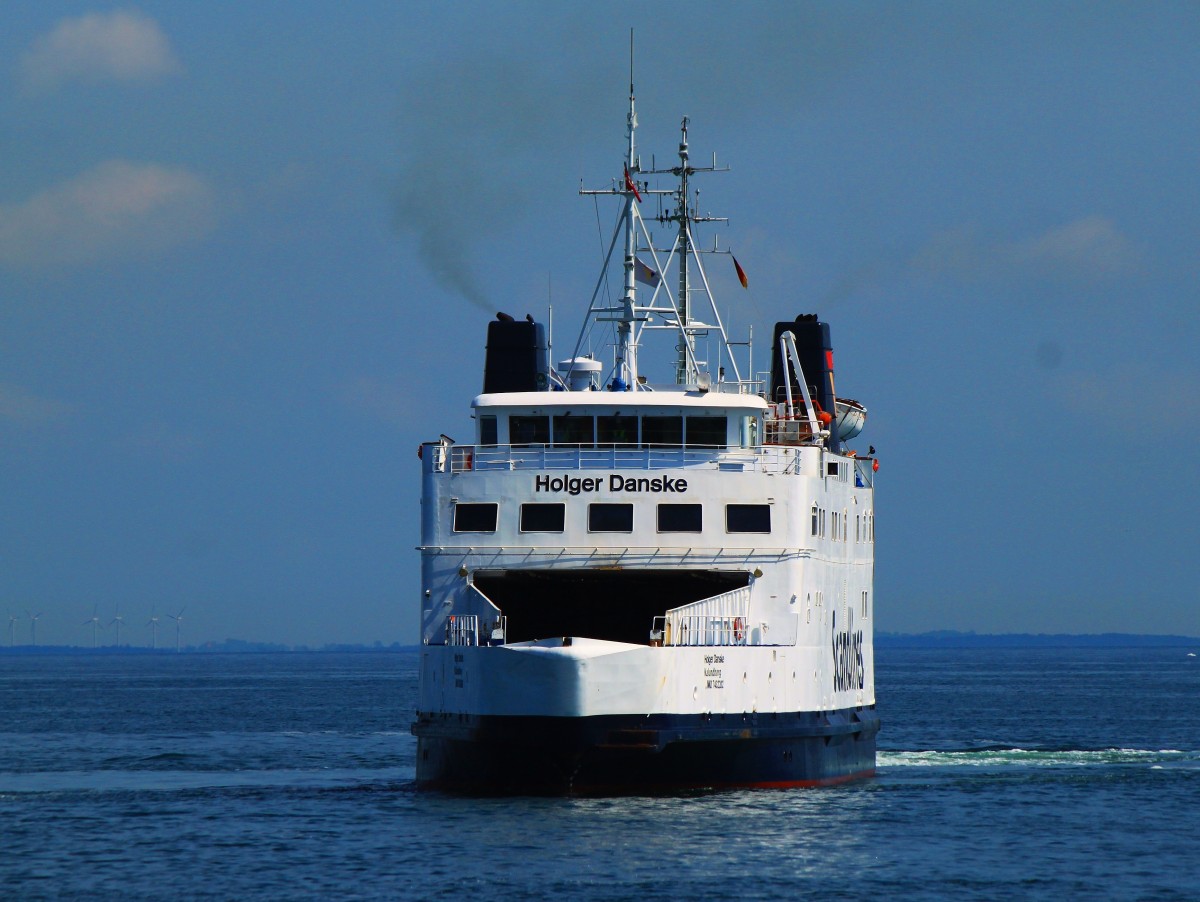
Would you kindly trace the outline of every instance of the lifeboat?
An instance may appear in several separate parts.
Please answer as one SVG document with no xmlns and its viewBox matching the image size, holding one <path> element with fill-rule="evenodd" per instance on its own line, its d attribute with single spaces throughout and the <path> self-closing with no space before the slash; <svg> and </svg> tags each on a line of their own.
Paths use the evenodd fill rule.
<svg viewBox="0 0 1200 902">
<path fill-rule="evenodd" d="M 864 426 L 867 413 L 866 407 L 856 400 L 845 398 L 836 398 L 836 418 L 838 438 L 842 441 L 848 441 L 858 436 Z"/>
</svg>

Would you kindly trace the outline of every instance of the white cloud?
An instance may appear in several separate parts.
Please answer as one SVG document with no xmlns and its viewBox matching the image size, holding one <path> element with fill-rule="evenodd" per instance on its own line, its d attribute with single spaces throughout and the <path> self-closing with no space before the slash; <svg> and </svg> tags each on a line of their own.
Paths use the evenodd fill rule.
<svg viewBox="0 0 1200 902">
<path fill-rule="evenodd" d="M 61 420 L 70 413 L 71 407 L 63 402 L 38 396 L 17 385 L 0 383 L 0 419 L 27 426 L 48 424 Z"/>
<path fill-rule="evenodd" d="M 1007 249 L 1015 261 L 1029 263 L 1041 268 L 1087 277 L 1096 277 L 1126 269 L 1136 261 L 1137 255 L 1129 241 L 1117 229 L 1111 220 L 1100 216 L 1090 216 L 1048 231 L 1034 238 L 1011 246 Z"/>
<path fill-rule="evenodd" d="M 60 20 L 51 32 L 37 39 L 20 60 L 20 73 L 26 87 L 35 91 L 49 91 L 71 81 L 133 81 L 150 79 L 179 72 L 182 68 L 166 36 L 155 21 L 135 11 L 116 11 L 109 13 L 97 13 Z"/>
<path fill-rule="evenodd" d="M 995 278 L 1009 275 L 1094 280 L 1117 274 L 1136 266 L 1140 255 L 1131 241 L 1107 217 L 1092 215 L 1048 230 L 1032 237 L 1011 242 L 989 242 L 980 238 L 975 229 L 968 227 L 948 231 L 933 237 L 912 261 L 917 269 L 937 274 L 950 274 L 968 278 Z"/>
<path fill-rule="evenodd" d="M 0 206 L 0 264 L 15 268 L 83 264 L 154 253 L 204 237 L 215 225 L 217 209 L 215 193 L 200 177 L 183 168 L 114 160 L 104 163 L 71 180 L 41 192 L 22 203 Z"/>
<path fill-rule="evenodd" d="M 1155 439 L 1162 441 L 1195 441 L 1200 423 L 1200 395 L 1184 389 L 1200 382 L 1200 373 L 1194 364 L 1180 364 L 1171 362 L 1158 368 L 1117 365 L 1105 371 L 1080 371 L 1063 374 L 1057 394 L 1066 409 L 1093 419 L 1111 432 L 1116 441 L 1143 434 L 1147 428 Z M 1129 386 L 1136 386 L 1138 395 L 1149 400 L 1150 418 L 1144 422 L 1114 415 L 1114 399 L 1129 390 Z"/>
</svg>

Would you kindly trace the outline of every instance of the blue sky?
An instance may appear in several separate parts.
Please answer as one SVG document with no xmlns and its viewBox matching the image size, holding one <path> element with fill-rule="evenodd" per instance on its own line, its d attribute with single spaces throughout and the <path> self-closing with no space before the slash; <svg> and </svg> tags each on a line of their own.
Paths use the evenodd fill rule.
<svg viewBox="0 0 1200 902">
<path fill-rule="evenodd" d="M 551 291 L 558 346 L 573 339 L 599 266 L 596 208 L 576 190 L 620 173 L 631 26 L 636 28 L 640 151 L 669 159 L 687 114 L 694 159 L 717 157 L 733 171 L 701 181 L 702 208 L 731 219 L 716 231 L 750 274 L 749 292 L 722 266 L 711 270 L 722 309 L 740 330 L 815 311 L 832 323 L 840 389 L 871 409 L 865 434 L 878 453 L 877 629 L 1197 633 L 1195 529 L 1200 257 L 1200 7 L 1193 4 L 670 4 L 141 3 L 118 6 L 50 2 L 6 4 L 0 38 L 0 612 L 3 633 L 14 615 L 19 643 L 39 610 L 38 642 L 90 643 L 87 618 L 125 616 L 124 641 L 149 642 L 148 618 L 185 609 L 184 641 L 245 639 L 309 644 L 415 640 L 417 611 L 417 445 L 442 433 L 469 436 L 469 399 L 480 389 L 485 323 L 495 309 L 542 316 Z"/>
</svg>

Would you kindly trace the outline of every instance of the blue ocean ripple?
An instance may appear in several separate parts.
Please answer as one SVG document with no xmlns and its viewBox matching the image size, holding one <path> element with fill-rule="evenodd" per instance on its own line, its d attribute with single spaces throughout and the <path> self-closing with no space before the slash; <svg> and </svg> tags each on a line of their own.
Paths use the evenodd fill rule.
<svg viewBox="0 0 1200 902">
<path fill-rule="evenodd" d="M 416 654 L 265 656 L 0 660 L 0 884 L 5 899 L 570 899 L 597 900 L 692 898 L 740 900 L 827 897 L 836 887 L 870 899 L 1195 899 L 1200 862 L 1192 819 L 1200 806 L 1200 667 L 1181 667 L 1170 650 L 887 650 L 876 653 L 879 706 L 884 720 L 876 779 L 813 791 L 749 791 L 627 798 L 475 799 L 415 791 L 415 740 L 407 730 L 416 706 Z"/>
</svg>

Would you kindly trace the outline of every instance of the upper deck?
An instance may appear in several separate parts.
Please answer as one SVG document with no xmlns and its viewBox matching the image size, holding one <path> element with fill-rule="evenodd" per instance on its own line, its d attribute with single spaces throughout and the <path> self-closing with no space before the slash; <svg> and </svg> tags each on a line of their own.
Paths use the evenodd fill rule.
<svg viewBox="0 0 1200 902">
<path fill-rule="evenodd" d="M 648 471 L 689 469 L 730 472 L 802 473 L 806 470 L 805 456 L 798 447 L 766 444 L 752 447 L 694 448 L 674 446 L 616 447 L 554 447 L 543 445 L 465 445 L 431 442 L 425 444 L 431 451 L 424 463 L 428 471 L 452 473 L 541 470 L 562 471 Z M 835 470 L 818 474 L 852 479 L 856 486 L 872 488 L 874 479 L 873 458 L 849 456 L 849 465 L 844 457 L 838 455 L 839 461 L 825 464 Z M 808 468 L 831 455 L 814 448 Z"/>
<path fill-rule="evenodd" d="M 447 439 L 431 444 L 425 467 L 434 472 L 462 473 L 478 471 L 555 470 L 563 471 L 710 470 L 733 472 L 801 473 L 826 475 L 819 441 L 809 434 L 805 420 L 780 417 L 778 407 L 751 393 L 665 390 L 636 392 L 515 392 L 482 394 L 473 400 L 477 432 L 473 444 L 459 444 Z M 837 472 L 861 487 L 871 487 L 874 475 L 868 458 L 857 458 L 851 467 L 843 461 L 852 454 L 838 455 Z"/>
<path fill-rule="evenodd" d="M 657 446 L 688 448 L 752 447 L 760 442 L 762 422 L 768 411 L 768 403 L 754 394 L 671 390 L 667 391 L 611 392 L 594 391 L 520 392 L 482 394 L 471 403 L 477 423 L 476 436 L 479 445 L 544 446 L 554 448 L 584 448 L 593 447 L 623 449 Z"/>
</svg>

